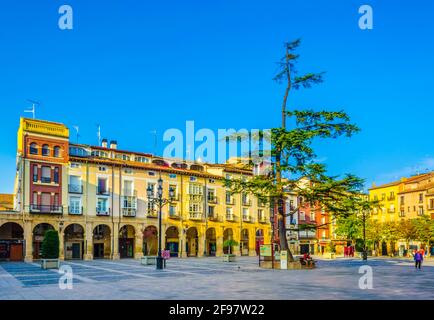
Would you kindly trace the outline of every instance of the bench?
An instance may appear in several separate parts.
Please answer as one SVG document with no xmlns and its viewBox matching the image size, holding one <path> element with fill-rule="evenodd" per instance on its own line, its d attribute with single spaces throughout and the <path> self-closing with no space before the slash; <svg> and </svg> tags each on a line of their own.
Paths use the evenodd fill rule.
<svg viewBox="0 0 434 320">
<path fill-rule="evenodd" d="M 145 256 L 141 258 L 141 264 L 144 265 L 156 265 L 157 263 L 157 256 Z"/>
</svg>

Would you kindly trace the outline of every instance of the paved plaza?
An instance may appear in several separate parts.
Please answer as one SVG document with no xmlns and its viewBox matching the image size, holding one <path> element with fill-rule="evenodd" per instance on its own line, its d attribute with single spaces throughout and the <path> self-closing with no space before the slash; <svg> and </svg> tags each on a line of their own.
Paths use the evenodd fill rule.
<svg viewBox="0 0 434 320">
<path fill-rule="evenodd" d="M 70 261 L 61 263 L 72 267 L 74 277 L 73 290 L 61 290 L 58 283 L 61 276 L 57 271 L 41 269 L 38 263 L 0 263 L 0 300 L 114 300 L 143 300 L 158 299 L 191 300 L 223 299 L 234 300 L 299 299 L 419 299 L 434 299 L 434 261 L 426 261 L 421 271 L 415 270 L 411 260 L 378 258 L 369 260 L 368 264 L 373 269 L 373 290 L 363 290 L 359 289 L 359 268 L 365 263 L 355 259 L 318 260 L 318 268 L 311 270 L 294 270 L 288 271 L 259 269 L 257 258 L 244 257 L 231 264 L 222 262 L 221 258 L 205 258 L 173 259 L 168 262 L 168 269 L 158 272 L 154 267 L 142 266 L 137 260 L 120 260 Z"/>
</svg>

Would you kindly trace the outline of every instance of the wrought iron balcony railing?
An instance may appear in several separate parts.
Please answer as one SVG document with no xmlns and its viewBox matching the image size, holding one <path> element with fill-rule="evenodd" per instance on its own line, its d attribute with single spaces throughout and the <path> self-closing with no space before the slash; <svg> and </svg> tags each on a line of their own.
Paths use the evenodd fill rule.
<svg viewBox="0 0 434 320">
<path fill-rule="evenodd" d="M 30 209 L 29 207 L 31 213 L 41 214 L 45 214 L 62 215 L 63 213 L 63 206 L 53 205 L 30 205 Z"/>
<path fill-rule="evenodd" d="M 68 209 L 68 213 L 71 215 L 82 215 L 83 213 L 83 207 L 78 207 L 72 206 L 74 207 L 69 206 Z"/>
<path fill-rule="evenodd" d="M 136 208 L 122 208 L 122 213 L 124 217 L 136 217 L 137 212 Z"/>
<path fill-rule="evenodd" d="M 99 216 L 110 216 L 111 210 L 110 208 L 98 208 L 97 206 L 96 211 L 96 215 Z"/>
<path fill-rule="evenodd" d="M 82 194 L 83 192 L 83 187 L 82 185 L 78 185 L 70 184 L 68 187 L 68 191 L 69 193 L 78 194 Z"/>
</svg>

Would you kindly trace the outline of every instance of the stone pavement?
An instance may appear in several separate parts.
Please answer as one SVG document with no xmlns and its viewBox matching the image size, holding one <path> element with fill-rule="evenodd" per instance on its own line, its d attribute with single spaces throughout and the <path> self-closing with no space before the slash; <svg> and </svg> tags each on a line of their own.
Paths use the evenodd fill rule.
<svg viewBox="0 0 434 320">
<path fill-rule="evenodd" d="M 225 299 L 230 300 L 305 299 L 311 300 L 320 299 L 434 299 L 434 261 L 426 261 L 422 271 L 414 269 L 412 261 L 407 259 L 370 259 L 367 264 L 373 268 L 373 290 L 363 290 L 359 289 L 359 267 L 365 264 L 357 259 L 318 260 L 318 268 L 311 270 L 266 270 L 258 268 L 258 258 L 242 257 L 232 264 L 223 263 L 221 258 L 205 258 L 173 259 L 168 262 L 168 269 L 159 272 L 153 267 L 141 266 L 139 261 L 133 260 L 112 261 L 108 260 L 82 261 L 69 261 L 61 264 L 71 266 L 74 274 L 74 290 L 60 290 L 58 283 L 61 276 L 54 270 L 42 270 L 38 264 L 14 263 L 0 263 L 0 300 L 142 300 L 166 299 L 189 300 Z"/>
</svg>

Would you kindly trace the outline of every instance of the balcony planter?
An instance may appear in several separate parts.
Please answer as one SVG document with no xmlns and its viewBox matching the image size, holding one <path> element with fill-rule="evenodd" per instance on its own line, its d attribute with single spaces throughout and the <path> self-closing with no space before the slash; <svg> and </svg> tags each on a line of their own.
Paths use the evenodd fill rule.
<svg viewBox="0 0 434 320">
<path fill-rule="evenodd" d="M 145 266 L 152 265 L 156 265 L 157 263 L 157 256 L 145 256 L 141 258 L 141 265 L 147 265 Z"/>
<path fill-rule="evenodd" d="M 42 259 L 41 262 L 41 268 L 46 270 L 49 269 L 59 269 L 60 267 L 60 263 L 59 259 Z"/>
<path fill-rule="evenodd" d="M 59 258 L 59 236 L 57 231 L 53 230 L 48 230 L 45 234 L 42 244 L 41 251 L 42 260 L 41 263 L 41 269 L 58 269 L 60 265 L 58 258 Z"/>
<path fill-rule="evenodd" d="M 232 250 L 233 246 L 237 246 L 240 244 L 236 241 L 231 239 L 224 241 L 224 247 L 227 248 L 228 248 L 228 254 L 225 254 L 223 257 L 223 262 L 229 262 L 227 263 L 235 262 L 236 260 L 236 255 L 232 254 Z"/>
<path fill-rule="evenodd" d="M 227 263 L 236 262 L 236 255 L 232 254 L 225 254 L 223 257 L 223 262 L 229 262 Z"/>
</svg>

